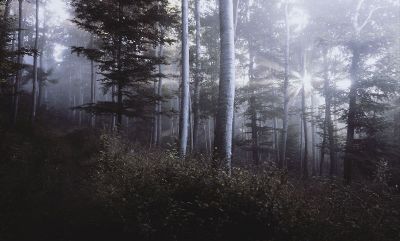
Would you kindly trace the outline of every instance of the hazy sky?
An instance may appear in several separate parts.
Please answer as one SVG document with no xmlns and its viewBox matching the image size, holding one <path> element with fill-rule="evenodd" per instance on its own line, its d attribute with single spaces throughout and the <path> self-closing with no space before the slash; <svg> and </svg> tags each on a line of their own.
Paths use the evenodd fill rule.
<svg viewBox="0 0 400 241">
<path fill-rule="evenodd" d="M 49 0 L 49 2 L 47 4 L 46 8 L 51 15 L 50 24 L 54 24 L 55 25 L 60 24 L 64 21 L 70 18 L 70 16 L 66 9 L 66 4 L 64 0 Z"/>
</svg>

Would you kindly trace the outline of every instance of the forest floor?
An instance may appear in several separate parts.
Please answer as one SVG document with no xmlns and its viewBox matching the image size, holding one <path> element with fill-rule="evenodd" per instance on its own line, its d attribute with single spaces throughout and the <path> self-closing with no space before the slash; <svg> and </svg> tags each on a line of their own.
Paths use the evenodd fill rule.
<svg viewBox="0 0 400 241">
<path fill-rule="evenodd" d="M 360 183 L 344 187 L 338 179 L 314 178 L 307 181 L 301 181 L 289 178 L 278 170 L 267 167 L 259 168 L 258 173 L 236 167 L 231 178 L 208 166 L 207 159 L 191 158 L 185 161 L 179 160 L 173 150 L 151 150 L 130 143 L 124 139 L 109 133 L 71 127 L 66 123 L 57 120 L 44 122 L 33 129 L 28 125 L 14 129 L 0 126 L 0 241 L 58 240 L 63 241 L 100 240 L 164 240 L 227 240 L 254 241 L 258 240 L 335 241 L 371 241 L 400 240 L 400 200 L 390 187 L 379 183 Z"/>
</svg>

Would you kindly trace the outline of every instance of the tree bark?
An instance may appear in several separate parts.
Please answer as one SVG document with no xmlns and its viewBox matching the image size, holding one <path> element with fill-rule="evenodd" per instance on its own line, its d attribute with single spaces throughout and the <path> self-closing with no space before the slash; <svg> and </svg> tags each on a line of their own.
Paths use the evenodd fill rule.
<svg viewBox="0 0 400 241">
<path fill-rule="evenodd" d="M 302 121 L 304 133 L 304 145 L 303 162 L 302 166 L 303 168 L 302 173 L 302 177 L 304 178 L 308 178 L 308 137 L 307 118 L 307 112 L 306 99 L 305 86 L 305 82 L 303 79 L 302 88 L 302 115 Z M 306 75 L 306 58 L 304 55 L 304 64 L 303 62 L 304 73 L 303 77 L 307 76 Z"/>
<path fill-rule="evenodd" d="M 231 170 L 232 144 L 233 115 L 234 109 L 235 85 L 235 53 L 234 30 L 233 7 L 233 1 L 219 0 L 220 22 L 221 47 L 220 64 L 220 79 L 219 90 L 218 109 L 215 132 L 215 144 L 214 161 L 225 162 L 224 166 L 230 176 Z"/>
<path fill-rule="evenodd" d="M 4 15 L 3 17 L 4 21 L 7 21 L 8 17 L 9 19 L 11 5 L 12 1 L 13 0 L 6 0 L 4 10 Z"/>
<path fill-rule="evenodd" d="M 157 104 L 157 114 L 158 112 L 157 119 L 157 145 L 161 145 L 162 137 L 162 101 L 158 101 Z M 163 83 L 163 76 L 162 78 L 163 71 L 162 64 L 159 64 L 158 67 L 159 74 L 160 74 L 158 82 L 158 93 L 159 97 L 162 97 L 163 93 L 162 89 Z M 159 57 L 162 58 L 163 56 L 163 47 L 160 43 L 159 50 Z"/>
<path fill-rule="evenodd" d="M 352 53 L 352 58 L 350 70 L 351 85 L 349 95 L 349 108 L 347 118 L 347 132 L 345 152 L 344 163 L 344 179 L 346 184 L 350 184 L 352 179 L 353 154 L 353 150 L 355 130 L 355 123 L 357 103 L 356 104 L 357 99 L 358 77 L 360 57 L 360 52 L 358 48 L 357 44 L 353 44 L 351 49 Z"/>
<path fill-rule="evenodd" d="M 278 127 L 277 118 L 275 115 L 273 119 L 274 137 L 274 142 L 275 160 L 276 164 L 278 165 L 280 160 L 280 156 L 279 141 Z M 273 89 L 273 93 L 274 99 L 276 96 L 276 91 L 277 90 Z M 274 109 L 276 107 L 274 101 L 273 105 Z"/>
<path fill-rule="evenodd" d="M 287 162 L 286 158 L 287 144 L 288 129 L 289 103 L 289 95 L 288 91 L 289 87 L 289 65 L 290 43 L 290 29 L 288 16 L 289 14 L 288 9 L 289 5 L 288 0 L 285 5 L 285 18 L 286 34 L 285 57 L 285 64 L 284 85 L 283 89 L 284 95 L 284 114 L 283 119 L 282 142 L 282 152 L 280 164 L 280 168 L 287 169 Z"/>
<path fill-rule="evenodd" d="M 250 111 L 251 131 L 251 136 L 252 144 L 251 148 L 252 152 L 252 158 L 255 165 L 258 165 L 260 160 L 259 155 L 258 131 L 257 119 L 256 102 L 255 94 L 254 71 L 254 55 L 251 44 L 251 43 L 250 39 L 248 42 L 249 48 L 249 82 L 250 90 L 249 95 L 250 93 L 249 106 Z"/>
<path fill-rule="evenodd" d="M 199 109 L 200 91 L 200 86 L 201 78 L 200 73 L 201 69 L 200 62 L 200 26 L 201 28 L 200 21 L 200 0 L 196 0 L 195 3 L 195 10 L 196 32 L 196 69 L 194 83 L 194 87 L 193 110 L 193 117 L 194 121 L 193 126 L 193 145 L 194 151 L 197 151 L 199 143 L 199 139 L 198 137 L 199 133 L 200 113 Z"/>
<path fill-rule="evenodd" d="M 186 156 L 189 131 L 189 96 L 190 92 L 189 87 L 190 89 L 189 82 L 189 53 L 188 30 L 188 0 L 182 0 L 182 61 L 182 72 L 181 95 L 180 122 L 179 125 L 179 154 L 182 159 Z"/>
<path fill-rule="evenodd" d="M 324 53 L 324 86 L 325 108 L 325 119 L 328 142 L 329 146 L 330 166 L 330 175 L 332 176 L 336 174 L 336 163 L 335 144 L 334 131 L 331 111 L 332 103 L 332 88 L 331 88 L 329 79 L 328 74 L 327 51 L 325 48 Z"/>
<path fill-rule="evenodd" d="M 316 162 L 316 140 L 315 136 L 316 134 L 315 117 L 314 119 L 315 104 L 314 95 L 312 91 L 311 94 L 311 133 L 312 141 L 311 139 L 312 145 L 312 174 L 314 177 L 317 173 Z"/>
<path fill-rule="evenodd" d="M 96 83 L 95 68 L 94 61 L 92 60 L 90 61 L 91 75 L 91 93 L 90 97 L 91 101 L 91 104 L 94 105 L 96 101 L 95 94 L 96 96 Z M 93 129 L 95 126 L 95 113 L 92 112 L 90 116 L 90 124 Z M 93 41 L 93 36 L 92 38 L 92 43 Z"/>
<path fill-rule="evenodd" d="M 31 124 L 34 124 L 36 116 L 37 106 L 37 99 L 38 71 L 38 55 L 39 51 L 38 49 L 39 29 L 39 0 L 36 0 L 35 23 L 35 34 L 34 51 L 34 55 L 33 74 L 32 95 L 32 105 L 31 120 Z"/>
<path fill-rule="evenodd" d="M 23 0 L 19 0 L 19 4 L 18 9 L 19 13 L 18 22 L 18 33 L 17 62 L 19 66 L 19 69 L 15 80 L 14 87 L 13 116 L 13 120 L 12 122 L 14 126 L 16 125 L 17 121 L 19 102 L 19 98 L 20 92 L 19 94 L 20 84 L 20 83 L 22 79 L 23 68 L 22 70 L 23 59 L 24 55 L 22 54 L 23 42 L 23 34 L 22 30 L 23 26 Z"/>
</svg>

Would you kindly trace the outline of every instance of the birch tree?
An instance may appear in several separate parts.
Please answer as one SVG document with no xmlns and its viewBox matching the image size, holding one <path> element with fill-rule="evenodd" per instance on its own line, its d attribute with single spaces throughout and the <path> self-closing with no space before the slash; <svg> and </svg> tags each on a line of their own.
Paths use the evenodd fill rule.
<svg viewBox="0 0 400 241">
<path fill-rule="evenodd" d="M 233 7 L 233 1 L 219 0 L 220 24 L 221 47 L 220 64 L 220 78 L 219 89 L 218 110 L 216 119 L 215 138 L 215 160 L 225 162 L 225 167 L 230 175 L 231 169 L 232 147 L 232 133 L 234 108 L 235 86 L 235 53 L 234 30 Z"/>
<path fill-rule="evenodd" d="M 188 24 L 188 0 L 182 0 L 182 35 L 182 71 L 181 94 L 180 122 L 179 125 L 179 154 L 182 159 L 186 155 L 188 139 L 189 131 L 189 90 L 190 86 L 189 79 L 189 59 Z"/>
</svg>

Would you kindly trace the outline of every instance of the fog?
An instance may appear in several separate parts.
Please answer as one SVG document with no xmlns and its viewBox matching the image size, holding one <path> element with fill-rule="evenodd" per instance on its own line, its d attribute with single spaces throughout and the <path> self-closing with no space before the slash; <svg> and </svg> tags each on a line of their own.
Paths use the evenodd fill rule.
<svg viewBox="0 0 400 241">
<path fill-rule="evenodd" d="M 110 0 L 53 0 L 11 1 L 1 0 L 0 93 L 0 133 L 13 137 L 10 143 L 1 142 L 7 152 L 9 159 L 29 156 L 20 141 L 31 137 L 32 149 L 46 150 L 45 143 L 60 139 L 57 148 L 67 157 L 59 162 L 67 165 L 69 158 L 88 168 L 88 174 L 98 170 L 94 192 L 109 201 L 114 194 L 105 194 L 107 185 L 99 182 L 98 175 L 107 169 L 102 161 L 107 160 L 117 168 L 128 167 L 137 170 L 133 161 L 149 154 L 149 164 L 165 158 L 175 163 L 193 162 L 208 165 L 232 180 L 244 172 L 257 178 L 267 173 L 281 180 L 275 181 L 299 189 L 332 190 L 325 184 L 344 189 L 337 192 L 343 194 L 349 185 L 362 197 L 360 183 L 374 192 L 378 184 L 386 192 L 378 197 L 398 197 L 400 178 L 400 0 L 219 0 L 160 0 L 156 1 Z M 395 240 L 397 228 L 393 228 L 372 240 Z M 56 163 L 57 158 L 43 150 L 37 159 Z M 315 220 L 326 220 L 318 212 L 326 207 L 315 207 Z M 382 216 L 396 207 L 383 207 Z M 313 197 L 308 190 L 298 196 Z M 119 180 L 113 171 L 109 176 L 111 180 Z M 341 240 L 362 240 L 362 234 L 356 234 L 357 238 Z M 183 166 L 181 171 L 199 169 Z M 359 230 L 373 230 L 366 224 Z M 315 195 L 325 199 L 323 191 Z M 336 223 L 338 230 L 348 230 Z M 320 236 L 320 240 L 337 240 Z M 341 195 L 331 192 L 335 199 Z M 296 240 L 275 238 L 270 240 Z M 346 203 L 344 208 L 355 205 Z M 265 240 L 260 238 L 242 240 Z M 301 240 L 314 240 L 308 237 Z"/>
</svg>

